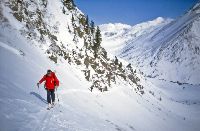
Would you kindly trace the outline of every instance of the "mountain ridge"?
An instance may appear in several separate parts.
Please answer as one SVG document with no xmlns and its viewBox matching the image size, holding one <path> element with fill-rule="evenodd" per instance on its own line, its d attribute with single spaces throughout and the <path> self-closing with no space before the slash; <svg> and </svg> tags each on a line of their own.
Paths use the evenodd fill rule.
<svg viewBox="0 0 200 131">
<path fill-rule="evenodd" d="M 170 81 L 178 81 L 184 83 L 190 83 L 199 84 L 198 80 L 199 78 L 198 74 L 199 74 L 198 64 L 200 60 L 199 61 L 198 53 L 199 45 L 198 43 L 199 39 L 198 37 L 199 33 L 198 28 L 199 22 L 199 2 L 185 14 L 177 19 L 170 22 L 154 30 L 150 31 L 147 29 L 148 33 L 145 33 L 140 36 L 136 37 L 136 39 L 132 39 L 132 37 L 123 35 L 119 41 L 122 41 L 118 46 L 116 55 L 112 50 L 112 48 L 108 46 L 109 42 L 113 44 L 110 45 L 114 45 L 115 41 L 114 39 L 110 39 L 110 41 L 102 45 L 108 50 L 111 48 L 109 52 L 111 52 L 119 57 L 124 58 L 131 63 L 142 70 L 147 76 L 153 77 L 157 77 L 160 79 L 164 79 Z M 179 45 L 174 43 L 177 41 L 185 41 L 185 45 L 180 43 Z M 168 65 L 173 71 L 169 71 L 164 65 Z M 181 49 L 182 49 L 186 52 L 181 54 L 183 56 L 177 56 L 182 53 Z M 173 48 L 176 44 L 177 48 L 173 49 Z M 178 62 L 175 62 L 175 56 Z M 109 40 L 109 37 L 105 38 Z M 178 54 L 173 56 L 172 54 Z M 185 62 L 182 64 L 179 62 Z M 190 64 L 191 61 L 194 64 Z M 174 51 L 170 51 L 169 48 L 172 50 Z M 159 64 L 159 67 L 156 66 Z"/>
<path fill-rule="evenodd" d="M 115 54 L 115 52 L 118 52 L 118 50 L 117 48 L 123 48 L 123 43 L 127 43 L 132 40 L 137 39 L 137 37 L 143 36 L 144 35 L 157 29 L 158 28 L 160 28 L 170 22 L 173 21 L 172 19 L 159 17 L 151 21 L 143 22 L 139 24 L 133 25 L 135 26 L 125 25 L 126 28 L 123 29 L 124 24 L 108 24 L 100 25 L 100 29 L 101 28 L 104 40 L 102 44 L 106 49 Z M 112 45 L 108 43 L 111 41 L 112 41 L 112 39 L 115 39 L 116 45 Z M 114 28 L 115 26 L 119 28 L 119 29 L 114 30 Z M 108 50 L 113 47 L 112 46 L 114 47 L 113 51 Z M 111 36 L 107 35 L 110 34 L 109 33 L 113 35 Z M 123 38 L 123 37 L 125 37 L 124 41 Z M 119 39 L 122 38 L 122 41 Z M 113 26 L 113 30 L 112 28 Z M 112 27 L 109 27 L 110 26 Z M 116 47 L 116 50 L 115 48 Z"/>
</svg>

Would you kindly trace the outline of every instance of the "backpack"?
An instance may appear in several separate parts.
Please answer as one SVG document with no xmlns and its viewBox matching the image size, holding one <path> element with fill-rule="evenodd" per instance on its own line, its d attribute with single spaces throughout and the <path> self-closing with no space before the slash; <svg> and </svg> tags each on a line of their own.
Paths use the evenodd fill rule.
<svg viewBox="0 0 200 131">
<path fill-rule="evenodd" d="M 56 86 L 55 75 L 54 71 L 53 73 L 52 71 L 52 75 L 54 79 L 54 86 Z M 45 87 L 46 83 L 45 82 L 44 87 L 46 90 L 46 85 Z M 45 76 L 46 77 L 48 77 L 47 73 Z"/>
</svg>

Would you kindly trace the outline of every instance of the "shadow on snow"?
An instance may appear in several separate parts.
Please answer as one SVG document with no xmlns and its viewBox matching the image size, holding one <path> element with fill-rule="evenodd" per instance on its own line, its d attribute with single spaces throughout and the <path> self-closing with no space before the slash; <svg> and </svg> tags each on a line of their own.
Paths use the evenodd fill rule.
<svg viewBox="0 0 200 131">
<path fill-rule="evenodd" d="M 46 99 L 45 99 L 38 94 L 39 93 L 34 92 L 30 92 L 31 95 L 33 95 L 38 98 L 43 102 L 46 104 L 47 104 L 47 103 Z"/>
</svg>

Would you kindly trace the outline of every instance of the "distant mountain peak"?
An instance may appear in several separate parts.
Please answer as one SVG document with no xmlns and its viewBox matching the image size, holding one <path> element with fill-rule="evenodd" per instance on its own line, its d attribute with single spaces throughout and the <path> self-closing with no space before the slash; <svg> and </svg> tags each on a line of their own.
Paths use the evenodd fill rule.
<svg viewBox="0 0 200 131">
<path fill-rule="evenodd" d="M 156 19 L 138 24 L 131 26 L 126 24 L 116 23 L 112 24 L 112 23 L 100 25 L 103 37 L 103 43 L 102 45 L 108 50 L 112 53 L 118 52 L 122 47 L 123 49 L 124 44 L 121 43 L 128 43 L 126 42 L 137 38 L 139 38 L 138 37 L 151 32 L 156 29 L 161 27 L 171 22 L 173 20 L 169 18 L 158 17 Z M 115 43 L 111 44 L 113 40 L 114 42 Z"/>
<path fill-rule="evenodd" d="M 128 29 L 132 28 L 132 27 L 144 25 L 146 24 L 153 25 L 159 24 L 167 21 L 171 21 L 174 19 L 168 18 L 158 17 L 152 20 L 140 23 L 135 25 L 131 25 L 120 23 L 112 23 L 104 24 L 100 25 L 102 30 L 104 30 L 104 31 L 109 29 L 110 30 L 115 30 Z"/>
</svg>

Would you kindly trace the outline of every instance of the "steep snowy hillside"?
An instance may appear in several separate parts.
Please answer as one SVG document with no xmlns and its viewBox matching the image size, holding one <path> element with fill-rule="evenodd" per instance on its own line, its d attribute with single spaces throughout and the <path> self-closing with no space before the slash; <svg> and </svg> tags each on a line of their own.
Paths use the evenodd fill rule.
<svg viewBox="0 0 200 131">
<path fill-rule="evenodd" d="M 200 42 L 199 36 L 200 34 L 199 30 L 200 24 L 200 15 L 199 4 L 196 4 L 193 8 L 184 15 L 176 20 L 171 22 L 164 20 L 164 24 L 156 25 L 153 30 L 148 28 L 144 29 L 142 35 L 135 37 L 128 36 L 124 35 L 120 35 L 123 37 L 117 37 L 120 39 L 113 39 L 107 36 L 104 42 L 105 49 L 109 45 L 115 45 L 116 41 L 119 41 L 118 47 L 116 55 L 126 59 L 142 70 L 147 76 L 151 77 L 155 77 L 159 79 L 162 79 L 173 82 L 194 84 L 199 84 L 200 74 L 199 76 L 200 70 L 199 66 L 200 62 L 200 52 L 199 54 Z M 111 53 L 113 52 L 113 48 L 109 50 Z M 106 32 L 105 28 L 102 32 Z M 107 39 L 108 39 L 110 43 L 107 43 Z"/>
<path fill-rule="evenodd" d="M 90 23 L 88 19 L 75 5 L 72 0 L 40 0 L 36 1 L 30 0 L 4 0 L 0 2 L 0 95 L 0 130 L 5 131 L 29 131 L 91 131 L 147 131 L 151 130 L 166 131 L 172 130 L 183 131 L 199 131 L 200 111 L 199 90 L 198 86 L 186 85 L 181 85 L 177 87 L 176 83 L 166 82 L 153 84 L 144 77 L 136 68 L 124 61 L 113 57 L 108 57 L 106 50 L 100 46 L 98 46 L 100 38 L 98 40 L 98 28 L 94 27 L 94 23 Z M 39 79 L 45 74 L 48 68 L 54 70 L 60 81 L 60 86 L 56 94 L 56 106 L 49 111 L 47 111 L 46 92 L 41 85 L 39 89 L 35 86 Z M 90 91 L 90 87 L 94 87 L 93 92 Z"/>
<path fill-rule="evenodd" d="M 126 62 L 124 66 L 119 61 L 116 63 L 114 58 L 109 58 L 105 49 L 101 47 L 101 33 L 98 27 L 95 27 L 94 22 L 90 22 L 89 18 L 84 15 L 75 5 L 73 1 L 69 0 L 58 1 L 33 1 L 5 0 L 5 2 L 2 2 L 3 7 L 2 10 L 2 19 L 6 19 L 4 21 L 8 23 L 15 29 L 19 31 L 22 36 L 26 38 L 29 42 L 28 43 L 35 45 L 42 49 L 45 55 L 51 59 L 55 64 L 59 64 L 66 61 L 70 64 L 74 65 L 78 65 L 80 69 L 85 76 L 86 80 L 91 83 L 91 88 L 93 87 L 98 89 L 101 91 L 106 90 L 116 83 L 116 78 L 123 79 L 129 75 L 133 77 L 134 81 L 127 78 L 128 83 L 134 84 L 138 91 L 142 89 L 139 83 L 139 78 L 126 67 Z"/>
</svg>

